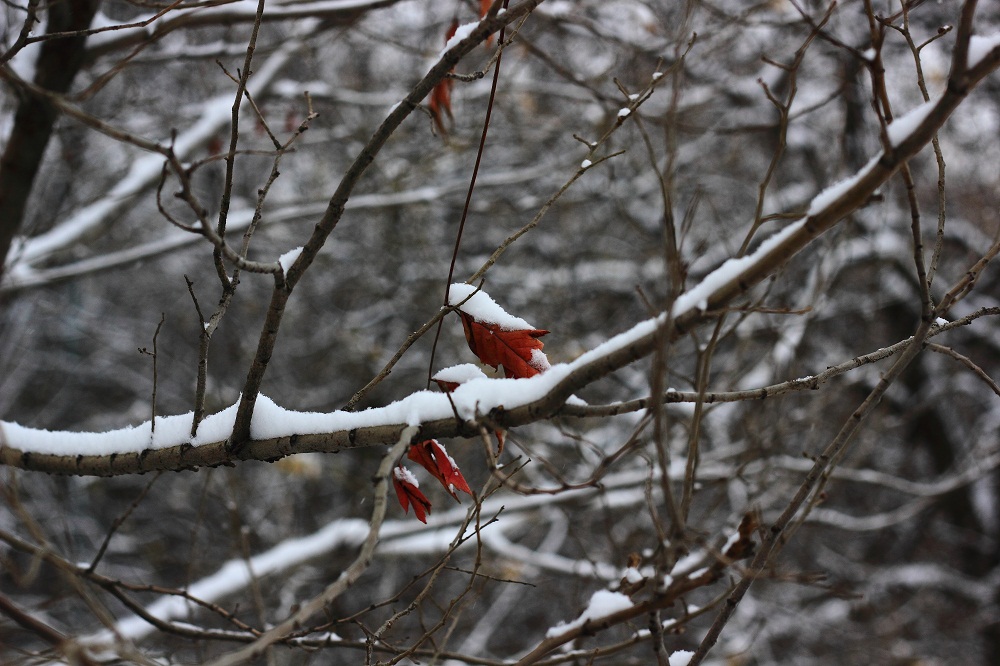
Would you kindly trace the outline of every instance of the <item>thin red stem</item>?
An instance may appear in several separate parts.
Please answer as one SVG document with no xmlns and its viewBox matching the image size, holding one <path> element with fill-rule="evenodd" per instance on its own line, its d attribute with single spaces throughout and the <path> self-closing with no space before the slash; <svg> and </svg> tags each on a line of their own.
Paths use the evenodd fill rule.
<svg viewBox="0 0 1000 666">
<path fill-rule="evenodd" d="M 491 88 L 476 158 L 459 225 L 445 289 L 443 305 L 448 306 L 450 291 L 462 238 L 485 147 L 489 127 L 499 78 L 505 32 L 505 28 L 501 28 L 498 38 L 500 51 L 497 56 Z M 428 371 L 427 385 L 430 386 L 433 371 L 435 354 L 443 323 L 443 318 L 438 323 L 432 347 Z M 507 8 L 508 0 L 504 0 L 503 7 Z"/>
</svg>

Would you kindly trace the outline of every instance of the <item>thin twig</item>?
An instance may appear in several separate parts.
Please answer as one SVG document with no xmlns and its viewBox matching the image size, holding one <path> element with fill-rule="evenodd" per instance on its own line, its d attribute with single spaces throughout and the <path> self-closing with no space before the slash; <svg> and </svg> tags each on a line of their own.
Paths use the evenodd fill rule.
<svg viewBox="0 0 1000 666">
<path fill-rule="evenodd" d="M 165 313 L 161 313 L 161 318 L 155 330 L 152 342 L 154 348 L 150 351 L 144 347 L 138 349 L 140 354 L 151 356 L 153 365 L 152 371 L 152 375 L 151 415 L 150 442 L 152 446 L 155 433 L 156 417 L 156 401 L 158 380 L 157 349 L 158 336 L 165 321 Z"/>
<path fill-rule="evenodd" d="M 108 531 L 103 541 L 90 565 L 86 570 L 89 574 L 93 572 L 103 557 L 110 543 L 111 538 L 145 498 L 151 489 L 153 485 L 161 476 L 163 472 L 157 472 L 148 482 L 133 502 L 128 506 L 124 512 L 115 519 Z"/>
</svg>

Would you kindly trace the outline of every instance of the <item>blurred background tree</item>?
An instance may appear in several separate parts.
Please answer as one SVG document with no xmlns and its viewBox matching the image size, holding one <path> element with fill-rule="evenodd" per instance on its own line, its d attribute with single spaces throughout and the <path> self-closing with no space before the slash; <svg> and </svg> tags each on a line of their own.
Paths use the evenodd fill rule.
<svg viewBox="0 0 1000 666">
<path fill-rule="evenodd" d="M 508 28 L 495 99 L 490 94 L 498 41 L 474 49 L 455 67 L 450 110 L 437 127 L 426 103 L 397 128 L 356 186 L 340 222 L 291 297 L 261 391 L 281 405 L 303 411 L 339 410 L 382 369 L 411 333 L 439 312 L 487 108 L 489 133 L 455 268 L 457 282 L 469 277 L 575 175 L 581 176 L 485 274 L 485 289 L 510 312 L 545 330 L 549 362 L 564 363 L 660 311 L 725 259 L 742 254 L 807 210 L 817 193 L 860 170 L 881 148 L 884 123 L 944 91 L 964 10 L 948 3 L 873 3 L 548 0 Z M 338 184 L 385 118 L 438 61 L 452 20 L 475 22 L 489 3 L 395 0 L 153 3 L 116 0 L 13 1 L 1 7 L 0 226 L 9 246 L 0 284 L 0 417 L 35 429 L 105 431 L 149 420 L 154 384 L 157 415 L 194 410 L 204 322 L 225 294 L 209 240 L 169 221 L 197 228 L 193 197 L 213 223 L 225 214 L 233 248 L 258 213 L 248 259 L 267 263 L 307 241 Z M 510 431 L 498 468 L 476 439 L 446 442 L 479 499 L 450 509 L 440 489 L 425 489 L 436 505 L 427 528 L 391 506 L 373 562 L 351 589 L 253 663 L 510 663 L 544 643 L 547 628 L 580 616 L 597 589 L 623 590 L 626 567 L 659 581 L 687 552 L 715 552 L 748 514 L 765 527 L 786 507 L 818 455 L 877 384 L 893 358 L 874 356 L 825 381 L 760 400 L 721 395 L 810 377 L 909 338 L 922 321 L 921 282 L 936 302 L 996 243 L 1000 178 L 1000 83 L 986 77 L 926 149 L 884 187 L 745 298 L 692 333 L 577 393 L 592 406 L 670 394 L 637 408 L 566 412 Z M 205 663 L 238 648 L 315 596 L 353 562 L 371 516 L 371 484 L 382 450 L 356 449 L 190 472 L 97 479 L 4 468 L 0 514 L 0 661 L 7 663 Z M 788 541 L 738 607 L 705 663 L 990 664 L 1000 662 L 1000 474 L 996 272 L 990 265 L 946 317 L 974 322 L 934 336 L 887 393 L 787 533 Z M 540 663 L 650 663 L 698 647 L 747 562 L 726 563 L 724 575 L 639 619 L 600 627 Z M 203 396 L 208 414 L 238 402 L 267 309 L 272 277 L 244 271 L 211 340 Z M 416 341 L 356 407 L 382 406 L 426 387 L 434 330 Z M 444 319 L 431 370 L 474 360 L 453 314 Z M 683 525 L 672 522 L 658 473 L 666 468 L 689 514 Z M 988 3 L 975 13 L 975 33 L 990 36 L 1000 23 L 999 8 Z M 915 269 L 912 225 L 916 210 L 932 282 Z M 142 142 L 170 148 L 184 169 L 182 178 Z M 231 124 L 241 80 L 247 101 Z"/>
</svg>

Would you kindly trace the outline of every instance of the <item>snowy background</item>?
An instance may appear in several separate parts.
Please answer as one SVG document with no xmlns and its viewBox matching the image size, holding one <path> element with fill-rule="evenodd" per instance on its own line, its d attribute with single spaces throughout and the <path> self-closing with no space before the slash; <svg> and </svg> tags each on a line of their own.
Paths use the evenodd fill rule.
<svg viewBox="0 0 1000 666">
<path fill-rule="evenodd" d="M 688 290 L 728 259 L 753 250 L 840 190 L 828 189 L 861 170 L 882 149 L 873 105 L 869 21 L 860 2 L 842 2 L 799 63 L 786 69 L 811 35 L 792 3 L 542 2 L 505 53 L 481 170 L 453 280 L 472 274 L 589 160 L 582 175 L 485 275 L 485 291 L 514 319 L 551 332 L 542 339 L 552 370 L 529 380 L 473 379 L 450 400 L 431 385 L 428 372 L 475 361 L 456 314 L 445 316 L 431 367 L 433 329 L 414 343 L 356 413 L 340 411 L 389 361 L 408 335 L 439 312 L 493 75 L 454 87 L 446 137 L 417 109 L 389 140 L 347 204 L 347 212 L 293 294 L 261 392 L 255 437 L 463 415 L 543 394 L 599 345 L 663 312 L 679 269 Z M 749 510 L 767 523 L 783 510 L 817 456 L 876 384 L 889 362 L 878 358 L 817 384 L 761 400 L 668 403 L 655 416 L 638 409 L 609 417 L 564 415 L 510 430 L 499 463 L 509 486 L 497 490 L 491 460 L 497 440 L 448 439 L 447 447 L 481 501 L 457 504 L 425 474 L 415 470 L 433 507 L 428 526 L 403 513 L 392 492 L 372 565 L 309 624 L 310 630 L 252 664 L 374 663 L 414 649 L 401 663 L 504 664 L 569 628 L 629 608 L 625 587 L 665 585 L 663 559 L 720 550 Z M 1000 370 L 996 313 L 934 337 L 866 422 L 817 503 L 725 629 L 707 664 L 995 664 L 1000 659 Z M 201 470 L 103 479 L 0 469 L 0 598 L 65 635 L 140 663 L 204 663 L 238 648 L 251 629 L 264 630 L 288 617 L 349 568 L 369 533 L 373 480 L 386 446 Z M 201 325 L 185 276 L 208 315 L 221 296 L 211 245 L 168 222 L 156 207 L 163 160 L 64 117 L 58 121 L 0 283 L 0 416 L 5 444 L 90 455 L 184 442 L 193 410 Z M 579 391 L 573 406 L 625 403 L 650 396 L 651 386 L 680 396 L 749 390 L 816 375 L 913 335 L 921 316 L 909 206 L 901 177 L 885 187 L 715 322 Z M 318 115 L 281 163 L 248 256 L 287 267 L 309 238 L 341 176 L 390 110 L 437 61 L 452 17 L 473 22 L 480 3 L 276 2 L 262 24 L 249 89 L 271 129 L 282 140 L 291 135 L 307 115 L 306 90 Z M 111 125 L 174 149 L 191 173 L 195 192 L 214 217 L 220 209 L 236 72 L 242 66 L 256 3 L 240 2 L 169 14 L 146 27 L 92 34 L 70 103 Z M 910 162 L 928 262 L 942 221 L 943 240 L 930 295 L 939 299 L 982 256 L 1000 234 L 1000 77 L 987 78 L 958 109 L 938 136 L 946 165 L 943 195 L 930 146 Z M 649 615 L 582 637 L 544 663 L 654 664 L 649 627 L 658 625 L 664 663 L 681 664 L 700 643 L 739 568 Z M 246 272 L 210 347 L 202 442 L 223 441 L 254 353 L 273 280 Z M 263 127 L 245 105 L 234 177 L 229 241 L 237 246 L 272 169 L 272 145 Z M 945 89 L 960 9 L 952 3 L 921 3 L 907 17 L 929 96 Z M 902 33 L 888 28 L 881 49 L 895 145 L 923 117 L 913 54 Z M 24 665 L 69 659 L 7 612 L 0 616 L 0 662 Z M 666 470 L 679 494 L 698 442 L 686 532 L 673 535 L 660 473 Z M 998 272 L 989 266 L 948 321 L 1000 306 Z M 103 0 L 93 27 L 143 20 L 150 8 Z M 23 26 L 23 1 L 0 7 L 0 38 L 6 52 Z M 10 133 L 18 100 L 11 85 L 0 95 L 0 149 Z M 976 33 L 988 37 L 1000 29 L 1000 11 L 983 2 L 975 18 Z M 173 177 L 163 187 L 163 206 L 190 224 Z M 9 61 L 17 75 L 31 77 L 37 45 L 26 46 Z M 479 46 L 456 67 L 464 75 L 486 66 L 492 50 Z M 156 436 L 138 426 L 151 419 L 156 334 Z M 168 19 L 189 11 L 204 21 L 169 30 Z M 674 227 L 680 254 L 672 266 L 664 226 Z M 673 313 L 704 306 L 699 292 L 682 298 Z M 785 124 L 769 97 L 792 101 Z M 655 81 L 652 93 L 634 112 L 620 114 Z M 801 4 L 813 21 L 821 21 L 826 6 Z M 619 127 L 594 155 L 586 144 Z"/>
</svg>

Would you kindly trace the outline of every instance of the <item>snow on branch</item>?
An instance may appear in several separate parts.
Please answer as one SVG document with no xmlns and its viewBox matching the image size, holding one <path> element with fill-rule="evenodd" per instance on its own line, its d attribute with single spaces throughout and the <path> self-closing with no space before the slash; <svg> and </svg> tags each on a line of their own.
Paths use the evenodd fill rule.
<svg viewBox="0 0 1000 666">
<path fill-rule="evenodd" d="M 228 560 L 212 573 L 190 584 L 184 596 L 166 596 L 142 608 L 145 614 L 162 622 L 189 621 L 192 615 L 191 597 L 205 604 L 218 603 L 246 589 L 253 580 L 286 573 L 341 548 L 356 547 L 363 542 L 369 529 L 368 522 L 362 519 L 341 518 L 327 524 L 311 535 L 286 540 L 247 559 Z M 426 527 L 411 520 L 385 520 L 380 531 L 377 553 L 383 556 L 412 555 L 417 552 L 445 553 L 455 538 L 454 530 L 467 521 L 467 509 L 459 507 L 433 516 Z M 502 510 L 506 519 L 501 523 L 494 523 L 480 535 L 492 543 L 499 541 L 511 543 L 505 533 L 517 530 L 524 526 L 541 507 L 576 502 L 599 493 L 594 487 L 569 491 L 556 497 L 527 496 L 485 499 L 479 510 L 481 515 L 494 515 Z M 137 613 L 120 618 L 111 630 L 101 630 L 81 639 L 87 646 L 98 647 L 113 643 L 117 637 L 139 643 L 158 629 Z M 548 567 L 587 579 L 609 582 L 621 577 L 621 569 L 603 563 L 599 570 L 587 570 L 586 563 L 561 559 L 561 565 Z M 646 500 L 642 489 L 648 477 L 646 473 L 625 472 L 608 476 L 603 483 L 605 490 L 624 488 L 640 488 L 634 499 L 638 505 Z M 519 559 L 519 553 L 512 555 L 504 548 L 503 555 Z"/>
</svg>

